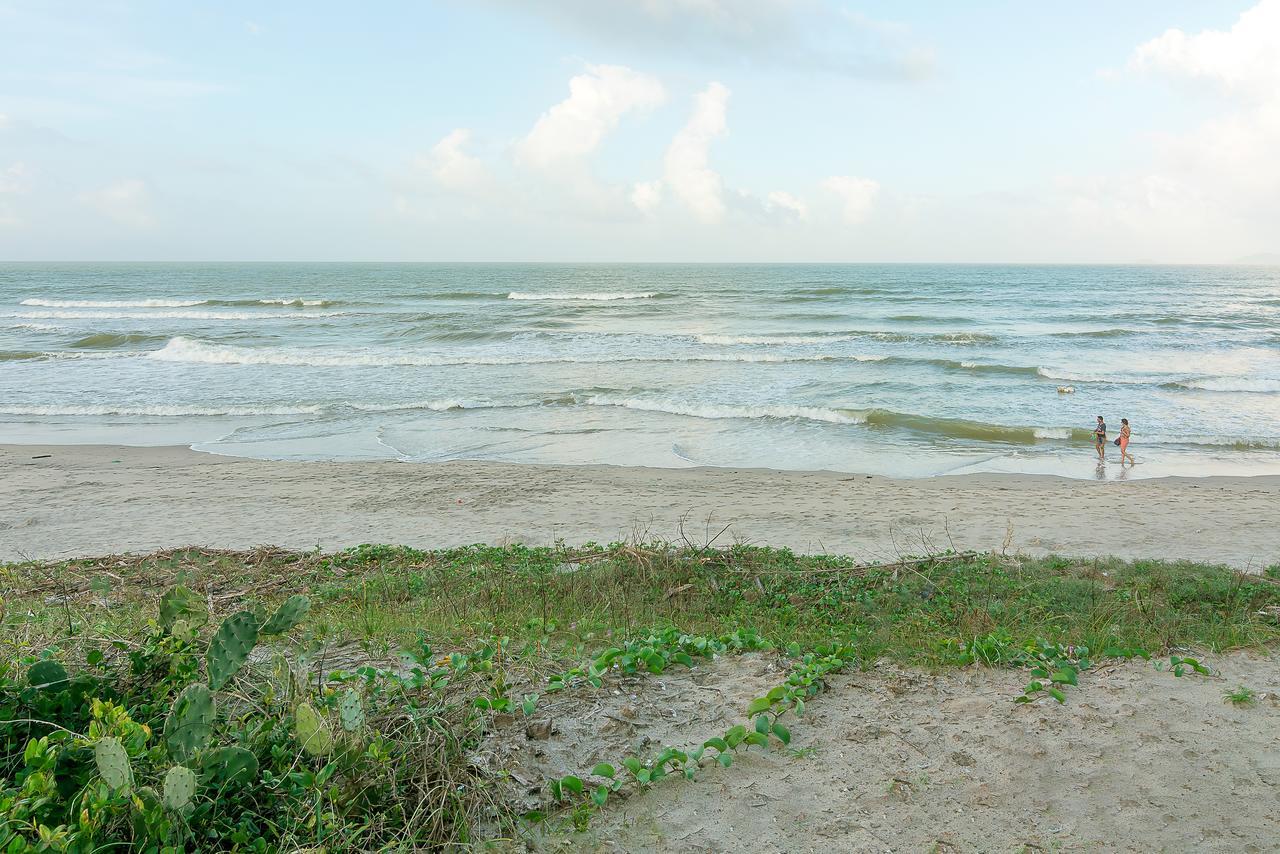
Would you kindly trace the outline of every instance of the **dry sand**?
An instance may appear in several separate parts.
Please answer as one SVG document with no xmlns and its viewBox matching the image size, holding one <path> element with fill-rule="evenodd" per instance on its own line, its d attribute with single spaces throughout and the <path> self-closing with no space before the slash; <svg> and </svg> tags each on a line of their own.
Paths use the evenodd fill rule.
<svg viewBox="0 0 1280 854">
<path fill-rule="evenodd" d="M 595 466 L 540 466 L 487 462 L 423 464 L 388 462 L 280 462 L 216 456 L 179 448 L 0 445 L 0 560 L 67 557 L 193 545 L 234 548 L 268 544 L 297 548 L 338 548 L 369 541 L 436 547 L 478 542 L 575 543 L 644 537 L 706 539 L 728 526 L 718 543 L 738 540 L 808 551 L 842 552 L 870 561 L 948 547 L 1096 556 L 1145 557 L 1220 562 L 1253 569 L 1280 561 L 1280 477 L 1177 478 L 1096 482 L 1048 476 L 990 474 L 902 480 L 837 473 L 734 469 L 666 469 Z"/>
<path fill-rule="evenodd" d="M 1209 658 L 1217 675 L 1178 677 L 1141 659 L 1085 671 L 1064 706 L 1046 698 L 1030 706 L 1013 703 L 1028 679 L 1025 672 L 974 667 L 935 675 L 888 666 L 833 679 L 830 690 L 813 701 L 802 719 L 791 720 L 792 750 L 742 751 L 730 769 L 706 766 L 692 782 L 672 779 L 606 810 L 571 850 L 622 852 L 1033 852 L 1037 851 L 1212 852 L 1268 852 L 1280 849 L 1280 661 L 1243 654 Z M 763 687 L 780 679 L 763 660 L 744 656 L 720 661 L 702 673 L 671 674 L 665 684 L 603 699 L 594 715 L 562 719 L 563 731 L 523 749 L 555 770 L 569 742 L 580 757 L 603 740 L 600 758 L 616 760 L 624 733 L 635 750 L 648 731 L 670 744 L 690 746 L 742 719 L 742 708 Z M 1253 706 L 1239 708 L 1224 702 L 1223 691 L 1240 683 L 1264 694 Z M 636 725 L 613 729 L 630 708 Z M 511 767 L 524 768 L 518 752 Z"/>
</svg>

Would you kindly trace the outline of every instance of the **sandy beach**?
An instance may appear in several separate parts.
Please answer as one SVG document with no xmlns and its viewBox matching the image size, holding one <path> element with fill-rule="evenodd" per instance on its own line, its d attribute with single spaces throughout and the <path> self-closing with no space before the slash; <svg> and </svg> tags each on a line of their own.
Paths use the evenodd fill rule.
<svg viewBox="0 0 1280 854">
<path fill-rule="evenodd" d="M 1273 524 L 1280 501 L 1280 477 L 1165 478 L 1124 482 L 1093 482 L 1046 476 L 972 475 L 906 480 L 837 473 L 705 468 L 683 470 L 594 466 L 540 466 L 482 462 L 419 464 L 388 462 L 275 462 L 211 455 L 180 448 L 0 445 L 0 559 L 52 558 L 197 545 L 238 549 L 258 545 L 334 549 L 369 541 L 438 548 L 476 542 L 541 544 L 664 538 L 702 542 L 721 532 L 719 545 L 737 540 L 810 552 L 842 552 L 870 562 L 946 548 L 1219 562 L 1254 571 L 1280 560 L 1280 530 Z"/>
</svg>

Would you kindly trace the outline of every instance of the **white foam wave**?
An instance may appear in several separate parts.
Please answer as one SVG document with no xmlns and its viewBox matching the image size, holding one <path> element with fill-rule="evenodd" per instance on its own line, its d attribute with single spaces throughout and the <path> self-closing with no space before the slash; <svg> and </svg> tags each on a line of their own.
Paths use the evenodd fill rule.
<svg viewBox="0 0 1280 854">
<path fill-rule="evenodd" d="M 1280 380 L 1259 378 L 1212 378 L 1182 382 L 1177 384 L 1190 389 L 1226 392 L 1248 392 L 1257 393 L 1280 392 Z"/>
<path fill-rule="evenodd" d="M 832 343 L 853 340 L 853 336 L 842 335 L 822 336 L 742 336 L 720 335 L 698 335 L 697 339 L 700 343 L 712 345 L 803 345 Z"/>
<path fill-rule="evenodd" d="M 557 292 L 540 293 L 520 292 L 509 292 L 506 299 L 530 301 L 539 300 L 564 301 L 605 301 L 646 299 L 658 296 L 660 292 L 595 292 L 579 293 Z"/>
<path fill-rule="evenodd" d="M 1149 384 L 1152 380 L 1141 377 L 1126 377 L 1084 374 L 1054 369 L 1040 367 L 1035 371 L 1041 378 L 1078 383 L 1086 383 L 1143 384 Z"/>
<path fill-rule="evenodd" d="M 787 356 L 767 354 L 703 354 L 684 357 L 604 356 L 543 356 L 535 355 L 500 357 L 469 356 L 455 357 L 397 352 L 308 351 L 271 348 L 248 348 L 208 344 L 179 336 L 169 340 L 163 348 L 150 352 L 147 357 L 160 361 L 217 364 L 253 364 L 291 366 L 334 367 L 504 365 L 561 364 L 603 364 L 625 362 L 723 362 L 768 363 L 829 361 L 846 358 L 823 356 Z M 880 356 L 856 357 L 847 358 L 873 361 L 885 358 Z"/>
<path fill-rule="evenodd" d="M 69 331 L 68 327 L 51 324 L 37 323 L 19 323 L 15 324 L 8 324 L 6 328 L 17 329 L 21 329 L 33 331 L 54 332 L 62 332 Z"/>
<path fill-rule="evenodd" d="M 66 300 L 32 298 L 21 301 L 20 305 L 39 307 L 66 308 L 147 308 L 166 307 L 175 308 L 196 306 L 203 304 L 204 300 L 147 299 L 137 300 L 108 300 L 104 301 L 84 300 Z"/>
<path fill-rule="evenodd" d="M 1134 447 L 1139 448 L 1144 445 L 1183 445 L 1221 447 L 1242 450 L 1280 450 L 1280 438 L 1270 437 L 1253 437 L 1201 435 L 1147 435 L 1135 433 L 1133 437 Z"/>
<path fill-rule="evenodd" d="M 21 416 L 102 416 L 157 417 L 294 415 L 315 414 L 321 411 L 321 406 L 266 406 L 262 407 L 248 406 L 185 406 L 181 405 L 129 406 L 103 405 L 73 406 L 46 405 L 22 406 L 2 405 L 0 409 L 0 415 Z"/>
<path fill-rule="evenodd" d="M 21 300 L 20 305 L 34 307 L 59 308 L 186 308 L 219 303 L 219 301 L 207 299 L 177 299 L 155 298 L 128 300 L 71 300 L 35 298 Z M 322 299 L 283 298 L 264 298 L 255 301 L 263 306 L 296 306 L 317 307 L 327 305 L 329 301 Z M 245 299 L 244 303 L 251 302 Z"/>
<path fill-rule="evenodd" d="M 801 419 L 843 424 L 857 424 L 865 422 L 865 417 L 857 412 L 817 407 L 786 405 L 766 405 L 744 406 L 686 403 L 664 400 L 593 395 L 581 401 L 589 406 L 615 407 L 711 419 L 754 419 L 758 418 Z"/>
<path fill-rule="evenodd" d="M 263 320 L 331 317 L 340 315 L 340 312 L 301 312 L 283 315 L 242 312 L 216 311 L 159 311 L 143 312 L 71 311 L 54 310 L 6 313 L 3 317 L 28 320 L 115 320 L 120 319 L 133 320 L 176 319 L 218 321 L 243 320 Z"/>
<path fill-rule="evenodd" d="M 427 400 L 403 403 L 392 403 L 384 404 L 349 402 L 346 405 L 355 410 L 367 412 L 392 412 L 406 410 L 425 410 L 442 412 L 454 410 L 492 408 L 499 404 L 480 402 L 471 402 L 454 399 Z"/>
<path fill-rule="evenodd" d="M 1036 439 L 1049 440 L 1068 440 L 1072 438 L 1072 432 L 1070 428 L 1034 428 L 1033 434 Z"/>
</svg>

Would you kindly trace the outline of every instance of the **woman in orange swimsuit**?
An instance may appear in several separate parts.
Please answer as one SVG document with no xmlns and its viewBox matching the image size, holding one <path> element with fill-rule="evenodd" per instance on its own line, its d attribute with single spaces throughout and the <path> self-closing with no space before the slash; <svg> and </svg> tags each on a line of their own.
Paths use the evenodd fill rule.
<svg viewBox="0 0 1280 854">
<path fill-rule="evenodd" d="M 1120 447 L 1122 467 L 1127 456 L 1131 464 L 1136 464 L 1136 461 L 1131 454 L 1128 454 L 1127 450 L 1131 434 L 1131 429 L 1127 418 L 1121 418 L 1121 427 L 1118 442 Z"/>
</svg>

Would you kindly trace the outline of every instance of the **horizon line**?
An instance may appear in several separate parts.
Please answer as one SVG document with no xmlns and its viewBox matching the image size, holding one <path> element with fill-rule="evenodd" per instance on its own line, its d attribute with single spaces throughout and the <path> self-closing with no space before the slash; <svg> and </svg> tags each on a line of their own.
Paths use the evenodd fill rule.
<svg viewBox="0 0 1280 854">
<path fill-rule="evenodd" d="M 1157 261 L 1153 260 L 1029 261 L 967 261 L 945 260 L 923 261 L 885 260 L 869 261 L 791 260 L 755 261 L 733 260 L 638 260 L 616 259 L 607 260 L 473 259 L 236 259 L 229 258 L 179 259 L 30 259 L 20 260 L 0 259 L 0 265 L 73 264 L 299 264 L 335 265 L 350 264 L 373 265 L 379 264 L 536 265 L 613 265 L 758 266 L 1027 266 L 1064 266 L 1201 267 L 1280 267 L 1280 256 L 1274 260 L 1256 261 Z"/>
</svg>

